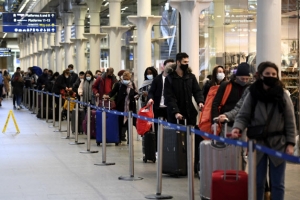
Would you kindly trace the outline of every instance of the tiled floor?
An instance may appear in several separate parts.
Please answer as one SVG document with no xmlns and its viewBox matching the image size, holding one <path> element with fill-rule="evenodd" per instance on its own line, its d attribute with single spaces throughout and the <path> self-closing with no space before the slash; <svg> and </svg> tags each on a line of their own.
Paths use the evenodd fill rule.
<svg viewBox="0 0 300 200">
<path fill-rule="evenodd" d="M 136 133 L 134 137 L 134 167 L 135 177 L 142 177 L 145 179 L 138 181 L 122 181 L 118 180 L 119 176 L 129 176 L 129 154 L 127 145 L 116 146 L 112 145 L 108 145 L 107 150 L 107 162 L 115 162 L 117 165 L 109 166 L 96 166 L 93 164 L 102 162 L 102 148 L 96 145 L 95 140 L 91 140 L 91 150 L 99 150 L 99 153 L 91 154 L 78 153 L 87 149 L 87 145 L 68 145 L 75 139 L 60 139 L 67 134 L 63 133 L 54 132 L 55 128 L 49 128 L 50 125 L 43 120 L 39 120 L 27 110 L 13 110 L 21 132 L 17 135 L 11 119 L 5 133 L 0 135 L 0 200 L 42 200 L 46 199 L 59 200 L 119 200 L 137 200 L 145 199 L 145 196 L 156 192 L 156 164 L 150 163 L 143 163 L 142 158 L 142 142 L 136 140 Z M 188 199 L 188 186 L 186 177 L 180 178 L 175 178 L 163 175 L 163 180 L 162 193 L 172 195 L 174 199 L 183 200 Z M 300 165 L 288 164 L 286 174 L 286 200 L 299 200 L 300 172 Z M 1 132 L 4 124 L 9 111 L 12 107 L 12 103 L 11 99 L 5 99 L 0 110 L 0 126 Z M 195 195 L 196 199 L 200 199 L 199 194 L 199 181 L 196 177 L 195 182 Z M 85 134 L 79 136 L 79 141 L 87 142 Z M 67 125 L 63 124 L 63 130 L 65 130 Z"/>
</svg>

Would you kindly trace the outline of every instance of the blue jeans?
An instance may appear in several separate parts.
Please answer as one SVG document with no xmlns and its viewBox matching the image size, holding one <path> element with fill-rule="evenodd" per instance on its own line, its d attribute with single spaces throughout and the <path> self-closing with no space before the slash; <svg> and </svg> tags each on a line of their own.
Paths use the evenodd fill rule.
<svg viewBox="0 0 300 200">
<path fill-rule="evenodd" d="M 21 104 L 22 99 L 22 95 L 15 95 L 16 97 L 17 105 L 20 106 Z"/>
<path fill-rule="evenodd" d="M 257 189 L 257 200 L 263 200 L 264 198 L 265 186 L 266 180 L 268 163 L 269 165 L 269 171 L 271 184 L 271 196 L 272 200 L 284 200 L 284 194 L 285 186 L 284 188 L 285 174 L 286 162 L 284 161 L 283 163 L 276 167 L 274 165 L 269 159 L 267 155 L 265 154 L 257 166 L 257 176 L 256 174 L 257 181 L 257 185 L 256 183 Z"/>
</svg>

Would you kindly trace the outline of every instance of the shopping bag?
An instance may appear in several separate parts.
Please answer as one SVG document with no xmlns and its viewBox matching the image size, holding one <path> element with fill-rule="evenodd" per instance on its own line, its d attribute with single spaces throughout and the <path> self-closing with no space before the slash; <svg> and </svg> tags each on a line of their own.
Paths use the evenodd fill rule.
<svg viewBox="0 0 300 200">
<path fill-rule="evenodd" d="M 136 126 L 137 132 L 138 134 L 143 136 L 143 135 L 151 129 L 152 124 L 153 123 L 143 119 L 137 118 L 136 122 Z M 140 116 L 151 118 L 154 118 L 154 115 L 152 105 L 146 105 L 146 106 L 140 109 L 138 113 L 139 117 Z"/>
</svg>

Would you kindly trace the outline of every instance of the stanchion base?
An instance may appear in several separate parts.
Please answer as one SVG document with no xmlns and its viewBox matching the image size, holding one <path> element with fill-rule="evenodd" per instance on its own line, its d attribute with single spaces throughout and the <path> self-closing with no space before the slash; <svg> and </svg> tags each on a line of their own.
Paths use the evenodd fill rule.
<svg viewBox="0 0 300 200">
<path fill-rule="evenodd" d="M 65 137 L 61 137 L 61 139 L 76 139 L 73 137 L 67 136 Z"/>
<path fill-rule="evenodd" d="M 144 179 L 140 177 L 126 176 L 122 176 L 117 179 L 127 181 L 134 181 L 140 180 Z"/>
<path fill-rule="evenodd" d="M 169 195 L 154 194 L 150 195 L 145 196 L 146 199 L 172 199 L 173 197 Z"/>
<path fill-rule="evenodd" d="M 33 114 L 37 114 L 34 112 L 30 113 Z"/>
<path fill-rule="evenodd" d="M 113 163 L 101 162 L 103 163 L 95 164 L 94 165 L 100 166 L 104 166 L 115 165 L 115 163 Z"/>
<path fill-rule="evenodd" d="M 46 123 L 53 123 L 53 121 L 49 121 Z"/>
<path fill-rule="evenodd" d="M 56 132 L 67 132 L 67 130 L 60 130 L 62 131 L 58 130 L 53 131 Z"/>
<path fill-rule="evenodd" d="M 83 142 L 72 142 L 68 144 L 72 145 L 77 145 L 86 144 Z"/>
<path fill-rule="evenodd" d="M 52 125 L 47 127 L 52 128 L 58 127 L 59 126 L 54 126 Z"/>
<path fill-rule="evenodd" d="M 88 154 L 97 153 L 99 152 L 97 151 L 81 151 L 80 153 Z"/>
</svg>

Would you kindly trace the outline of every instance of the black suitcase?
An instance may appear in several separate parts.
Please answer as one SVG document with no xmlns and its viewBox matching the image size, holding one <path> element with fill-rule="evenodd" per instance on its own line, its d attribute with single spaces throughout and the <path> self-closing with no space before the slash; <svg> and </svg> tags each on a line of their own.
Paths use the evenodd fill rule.
<svg viewBox="0 0 300 200">
<path fill-rule="evenodd" d="M 75 124 L 79 125 L 78 126 L 78 133 L 83 133 L 83 130 L 82 123 L 85 118 L 85 113 L 84 109 L 79 108 L 78 113 L 78 122 L 76 122 L 75 117 L 76 117 L 75 114 L 76 110 L 74 109 L 72 110 L 71 119 L 71 125 L 72 133 L 75 133 L 75 127 L 76 129 Z"/>
<path fill-rule="evenodd" d="M 163 160 L 162 173 L 177 176 L 186 176 L 187 174 L 187 154 L 186 137 L 186 133 L 181 131 L 178 131 L 172 128 L 168 127 L 164 127 L 163 138 Z"/>
<path fill-rule="evenodd" d="M 153 131 L 147 131 L 142 138 L 142 145 L 143 155 L 143 160 L 145 163 L 149 160 L 151 160 L 154 164 L 156 161 L 156 141 L 155 132 Z"/>
<path fill-rule="evenodd" d="M 53 119 L 53 109 L 51 108 L 49 108 L 48 113 L 48 119 Z M 38 117 L 36 118 L 41 118 L 41 108 L 38 108 L 38 112 L 36 116 Z M 43 119 L 46 119 L 46 108 L 43 108 Z"/>
</svg>

